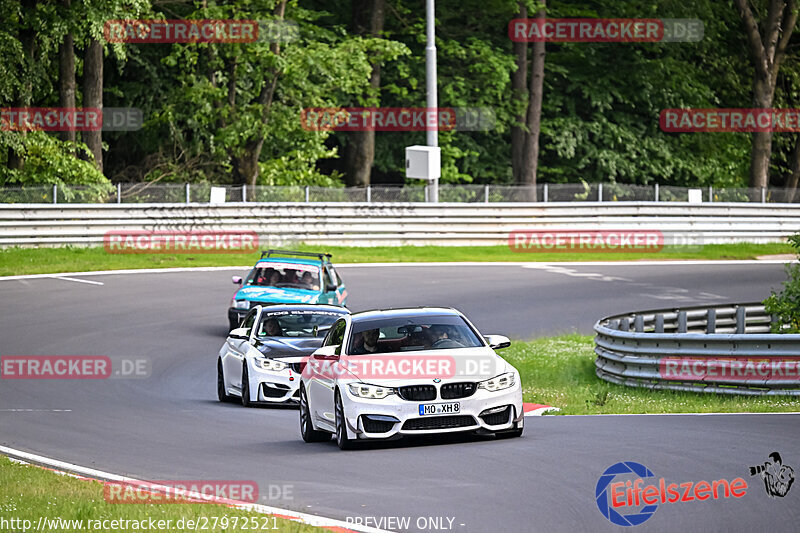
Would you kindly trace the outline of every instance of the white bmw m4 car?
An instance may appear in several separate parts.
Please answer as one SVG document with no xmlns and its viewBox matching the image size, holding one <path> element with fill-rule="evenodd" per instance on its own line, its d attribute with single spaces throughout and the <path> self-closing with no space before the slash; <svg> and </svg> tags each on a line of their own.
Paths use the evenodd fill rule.
<svg viewBox="0 0 800 533">
<path fill-rule="evenodd" d="M 404 436 L 459 432 L 491 433 L 501 437 L 521 436 L 524 420 L 520 377 L 518 371 L 493 351 L 510 345 L 508 338 L 498 335 L 482 336 L 463 314 L 451 308 L 413 308 L 361 312 L 341 317 L 332 325 L 322 344 L 307 361 L 300 382 L 300 427 L 303 440 L 307 442 L 325 441 L 334 436 L 340 449 L 349 449 L 358 441 L 399 438 Z"/>
</svg>

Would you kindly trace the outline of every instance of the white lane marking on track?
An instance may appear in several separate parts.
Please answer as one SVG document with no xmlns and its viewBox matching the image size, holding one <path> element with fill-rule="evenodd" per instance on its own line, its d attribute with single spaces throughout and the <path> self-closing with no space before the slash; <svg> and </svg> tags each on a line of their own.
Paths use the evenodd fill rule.
<svg viewBox="0 0 800 533">
<path fill-rule="evenodd" d="M 41 466 L 58 469 L 74 475 L 76 474 L 95 479 L 149 487 L 147 488 L 169 491 L 174 489 L 145 482 L 140 480 L 81 466 L 18 450 L 0 445 L 0 453 L 7 455 L 11 459 L 23 460 Z M 306 513 L 301 513 L 286 509 L 232 500 L 225 500 L 226 504 L 244 510 L 249 510 L 265 514 L 278 515 L 313 526 L 340 528 L 345 531 L 357 531 L 363 533 L 392 533 L 388 531 Z M 204 495 L 189 492 L 186 496 L 201 499 Z"/>
<path fill-rule="evenodd" d="M 87 284 L 100 285 L 104 285 L 104 283 L 95 281 L 85 280 L 70 277 L 62 276 L 54 276 L 54 279 L 83 283 Z"/>
<path fill-rule="evenodd" d="M 693 292 L 684 288 L 660 285 L 644 282 L 638 282 L 629 278 L 605 275 L 600 273 L 582 272 L 563 266 L 556 266 L 549 264 L 526 265 L 521 268 L 545 271 L 551 273 L 588 279 L 594 281 L 614 282 L 618 281 L 626 283 L 630 286 L 644 289 L 637 295 L 659 300 L 680 301 L 713 300 L 726 300 L 724 296 L 708 292 Z"/>
<path fill-rule="evenodd" d="M 606 262 L 551 262 L 547 263 L 527 262 L 418 262 L 396 263 L 334 263 L 337 268 L 409 267 L 423 267 L 434 266 L 441 267 L 464 266 L 527 266 L 534 268 L 542 265 L 561 266 L 668 266 L 685 265 L 689 266 L 706 265 L 756 265 L 787 264 L 786 260 L 719 260 L 697 261 L 628 261 Z M 60 276 L 88 276 L 163 273 L 228 271 L 235 270 L 250 270 L 252 265 L 240 266 L 208 267 L 178 267 L 158 269 L 137 269 L 94 271 L 74 272 L 4 276 L 0 276 L 0 281 L 22 280 L 44 278 L 50 278 Z"/>
<path fill-rule="evenodd" d="M 0 409 L 0 412 L 72 412 L 72 409 Z"/>
</svg>

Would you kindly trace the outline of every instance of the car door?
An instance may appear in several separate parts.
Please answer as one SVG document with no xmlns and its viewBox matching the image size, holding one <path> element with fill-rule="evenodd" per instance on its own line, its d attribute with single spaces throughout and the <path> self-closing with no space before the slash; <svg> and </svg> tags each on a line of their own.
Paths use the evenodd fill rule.
<svg viewBox="0 0 800 533">
<path fill-rule="evenodd" d="M 335 299 L 334 303 L 338 305 L 345 306 L 346 305 L 347 293 L 345 285 L 338 273 L 333 266 L 334 265 L 329 265 L 329 268 L 332 279 L 337 288 L 336 289 L 334 297 Z"/>
<path fill-rule="evenodd" d="M 334 417 L 334 399 L 333 392 L 335 384 L 336 368 L 342 349 L 346 327 L 346 322 L 343 318 L 334 324 L 323 342 L 323 347 L 330 346 L 337 346 L 336 356 L 329 356 L 311 355 L 311 364 L 314 369 L 312 378 L 308 383 L 308 390 L 310 410 L 316 421 L 326 425 L 326 429 L 333 429 Z"/>
<path fill-rule="evenodd" d="M 242 365 L 244 358 L 250 347 L 250 337 L 257 318 L 259 309 L 251 309 L 241 323 L 240 328 L 244 328 L 248 331 L 242 339 L 229 336 L 227 340 L 227 353 L 223 363 L 225 375 L 228 381 L 237 389 L 241 390 Z"/>
</svg>

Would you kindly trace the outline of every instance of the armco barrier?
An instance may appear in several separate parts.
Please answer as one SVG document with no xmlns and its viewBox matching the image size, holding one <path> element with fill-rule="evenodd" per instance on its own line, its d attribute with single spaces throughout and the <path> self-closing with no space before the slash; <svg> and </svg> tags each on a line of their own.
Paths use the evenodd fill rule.
<svg viewBox="0 0 800 533">
<path fill-rule="evenodd" d="M 262 246 L 292 242 L 350 245 L 489 245 L 506 244 L 509 233 L 515 230 L 634 230 L 662 231 L 666 244 L 700 244 L 739 242 L 775 242 L 800 231 L 800 205 L 724 203 L 709 204 L 625 202 L 579 203 L 499 203 L 477 204 L 453 203 L 239 203 L 215 205 L 203 204 L 14 204 L 0 205 L 0 246 L 101 245 L 105 233 L 112 231 L 254 231 L 259 235 Z"/>
<path fill-rule="evenodd" d="M 596 374 L 602 379 L 616 384 L 653 389 L 668 389 L 684 391 L 755 395 L 787 395 L 800 396 L 800 334 L 769 334 L 771 321 L 760 302 L 735 305 L 649 311 L 605 318 L 595 324 Z"/>
</svg>

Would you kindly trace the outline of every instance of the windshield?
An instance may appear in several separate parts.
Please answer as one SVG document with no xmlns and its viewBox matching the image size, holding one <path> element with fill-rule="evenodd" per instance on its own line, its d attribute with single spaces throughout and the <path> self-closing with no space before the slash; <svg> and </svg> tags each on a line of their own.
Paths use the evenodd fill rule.
<svg viewBox="0 0 800 533">
<path fill-rule="evenodd" d="M 319 266 L 314 265 L 287 263 L 279 263 L 269 263 L 269 266 L 258 266 L 251 271 L 246 280 L 245 285 L 261 286 L 287 287 L 310 290 L 320 290 Z"/>
<path fill-rule="evenodd" d="M 286 337 L 305 338 L 323 337 L 334 322 L 341 317 L 342 313 L 310 309 L 308 310 L 276 311 L 263 311 L 256 332 L 258 338 L 271 337 Z"/>
<path fill-rule="evenodd" d="M 484 345 L 474 330 L 460 316 L 445 315 L 441 316 L 405 317 L 363 321 L 354 324 L 347 351 L 348 355 L 413 351 L 420 351 L 479 347 Z"/>
</svg>

